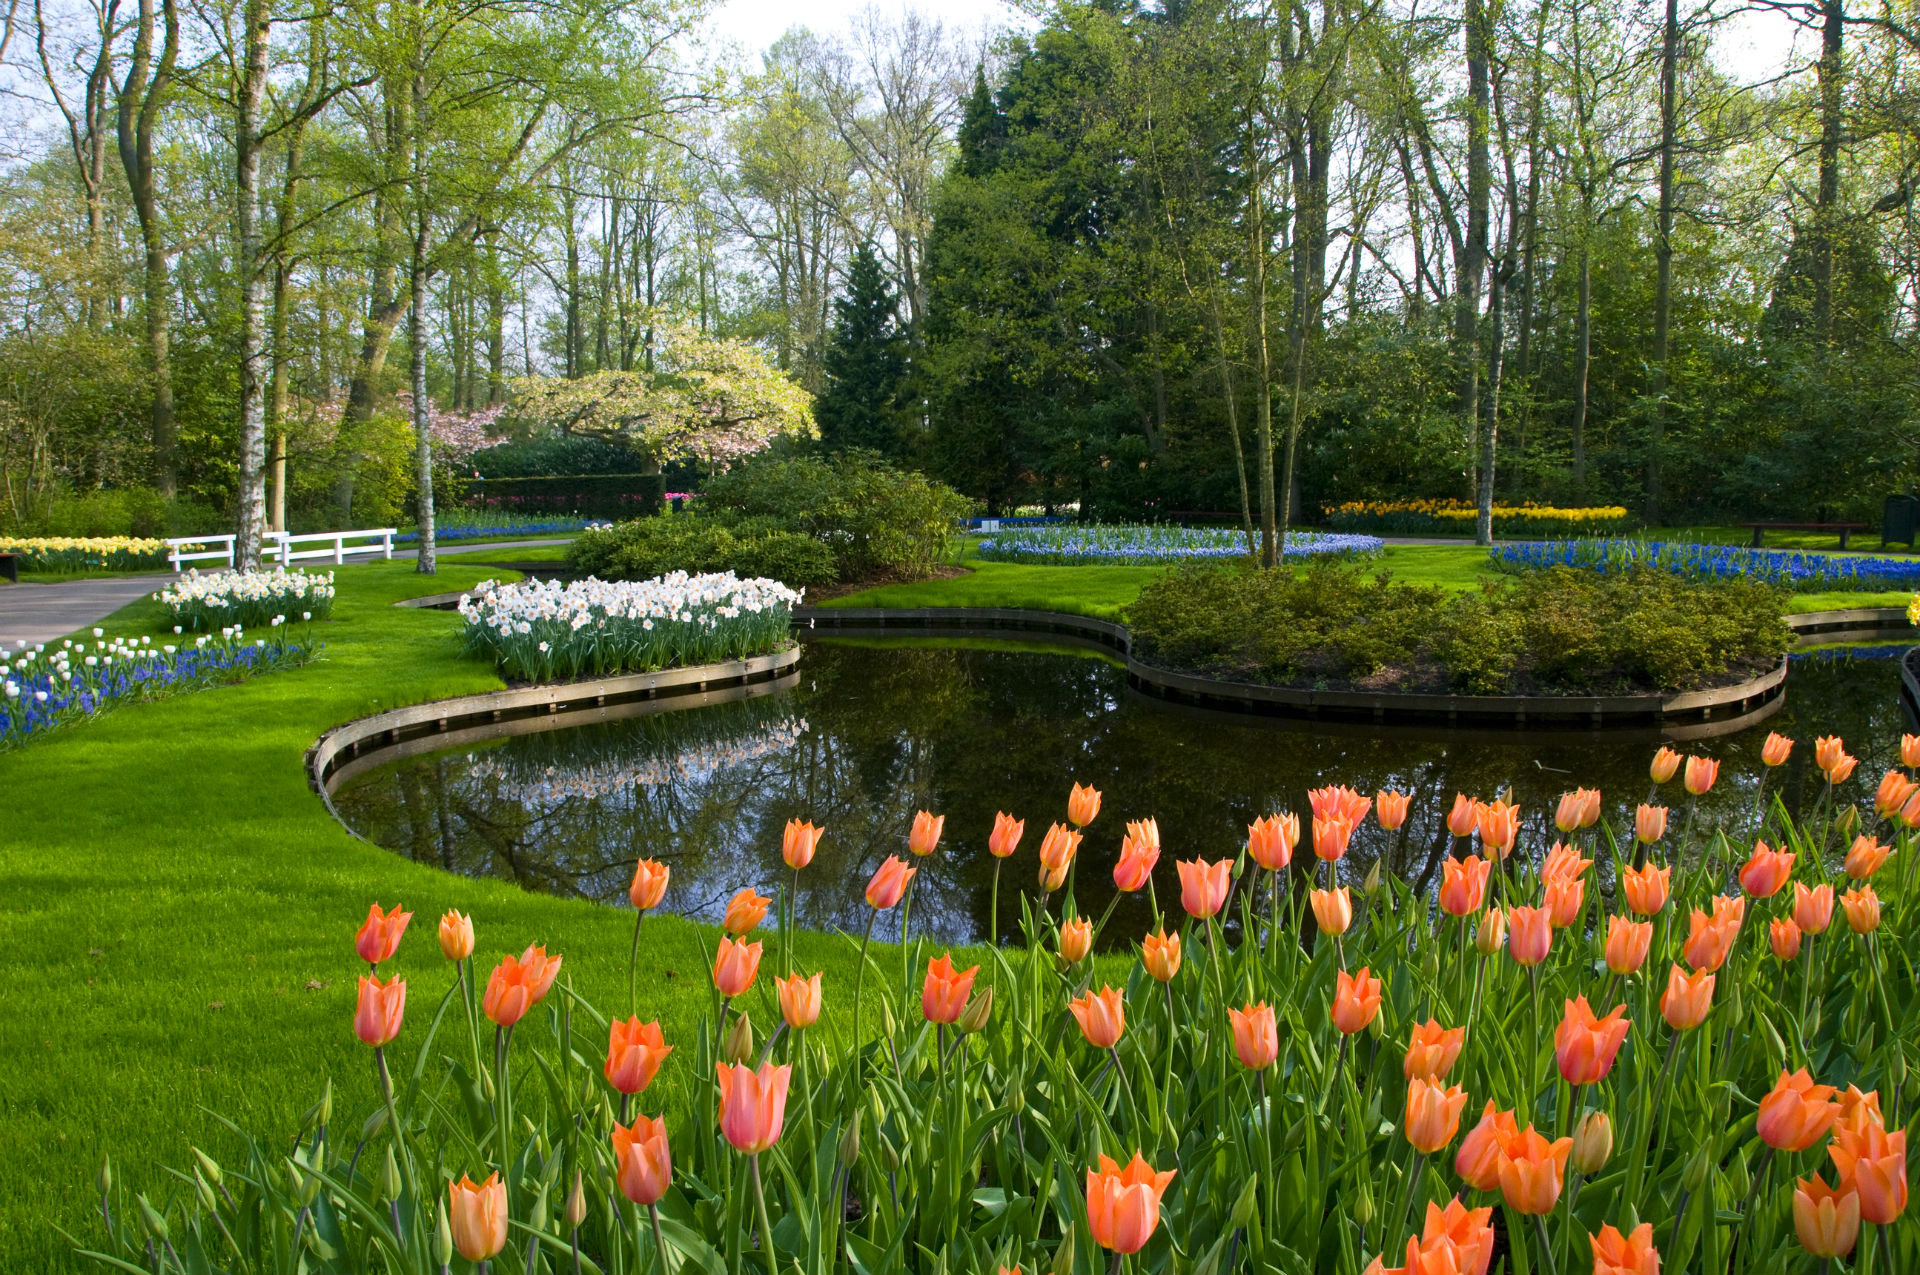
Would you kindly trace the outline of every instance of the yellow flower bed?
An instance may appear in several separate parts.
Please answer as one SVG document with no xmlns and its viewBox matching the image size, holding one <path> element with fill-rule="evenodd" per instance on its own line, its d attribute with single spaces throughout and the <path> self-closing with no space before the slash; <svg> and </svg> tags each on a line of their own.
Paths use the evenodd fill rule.
<svg viewBox="0 0 1920 1275">
<path fill-rule="evenodd" d="M 1458 534 L 1477 518 L 1476 506 L 1461 499 L 1425 499 L 1350 501 L 1324 508 L 1330 526 L 1342 531 L 1411 534 L 1431 533 Z M 1503 534 L 1572 536 L 1623 530 L 1630 515 L 1627 509 L 1618 505 L 1570 508 L 1527 502 L 1518 504 L 1496 504 L 1492 511 L 1494 524 Z"/>
<path fill-rule="evenodd" d="M 124 536 L 106 537 L 38 537 L 28 538 L 0 537 L 0 553 L 18 555 L 23 568 L 30 571 L 73 572 L 102 569 L 131 570 L 153 569 L 168 565 L 169 546 L 161 539 Z"/>
</svg>

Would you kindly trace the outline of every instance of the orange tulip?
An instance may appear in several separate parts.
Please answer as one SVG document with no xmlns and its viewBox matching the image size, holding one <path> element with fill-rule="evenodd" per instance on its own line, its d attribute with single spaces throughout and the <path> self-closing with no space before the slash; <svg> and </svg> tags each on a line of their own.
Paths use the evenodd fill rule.
<svg viewBox="0 0 1920 1275">
<path fill-rule="evenodd" d="M 805 821 L 790 818 L 783 829 L 783 859 L 789 868 L 797 871 L 806 867 L 813 859 L 823 829 Z"/>
<path fill-rule="evenodd" d="M 1363 1270 L 1362 1275 L 1461 1275 L 1460 1257 L 1451 1243 L 1444 1240 L 1423 1245 L 1418 1239 L 1409 1237 L 1406 1245 L 1404 1266 L 1386 1267 L 1384 1254 L 1376 1255 L 1370 1264 Z"/>
<path fill-rule="evenodd" d="M 1125 1018 L 1122 994 L 1118 989 L 1103 985 L 1099 993 L 1088 992 L 1069 1003 L 1069 1008 L 1088 1043 L 1099 1049 L 1112 1049 L 1124 1032 Z"/>
<path fill-rule="evenodd" d="M 1086 1192 L 1089 1229 L 1097 1245 L 1125 1255 L 1139 1251 L 1151 1238 L 1158 1224 L 1162 1196 L 1177 1172 L 1173 1170 L 1156 1173 L 1137 1151 L 1124 1169 L 1106 1155 L 1099 1156 L 1099 1169 L 1086 1172 Z"/>
<path fill-rule="evenodd" d="M 722 937 L 719 941 L 713 972 L 713 982 L 724 998 L 731 998 L 743 994 L 754 982 L 762 952 L 762 943 L 749 943 Z"/>
<path fill-rule="evenodd" d="M 528 947 L 518 960 L 511 956 L 505 957 L 491 974 L 483 998 L 483 1009 L 489 1019 L 501 1027 L 512 1027 L 546 995 L 564 959 L 559 956 L 548 957 L 542 945 Z"/>
<path fill-rule="evenodd" d="M 780 1139 L 792 1067 L 762 1063 L 757 1071 L 743 1064 L 717 1063 L 716 1067 L 719 1086 L 718 1122 L 722 1133 L 735 1149 L 750 1155 L 756 1155 L 770 1148 Z"/>
<path fill-rule="evenodd" d="M 1507 935 L 1506 917 L 1500 908 L 1489 908 L 1483 916 L 1476 930 L 1474 945 L 1477 951 L 1484 956 L 1490 956 L 1498 952 L 1505 943 Z"/>
<path fill-rule="evenodd" d="M 1578 1172 L 1588 1175 L 1596 1174 L 1605 1166 L 1613 1151 L 1613 1131 L 1611 1119 L 1605 1111 L 1591 1111 L 1577 1122 L 1573 1135 L 1573 1143 L 1569 1162 Z"/>
<path fill-rule="evenodd" d="M 642 859 L 637 862 L 629 893 L 630 902 L 637 910 L 646 911 L 660 905 L 668 884 L 670 872 L 668 866 L 649 859 Z"/>
<path fill-rule="evenodd" d="M 1814 752 L 1816 767 L 1823 771 L 1831 771 L 1845 754 L 1844 744 L 1839 736 L 1824 736 L 1816 738 Z"/>
<path fill-rule="evenodd" d="M 1877 929 L 1881 921 L 1881 902 L 1871 886 L 1863 886 L 1847 892 L 1841 899 L 1841 904 L 1850 928 L 1857 934 L 1870 933 Z"/>
<path fill-rule="evenodd" d="M 1093 822 L 1099 812 L 1101 804 L 1101 793 L 1090 786 L 1082 786 L 1076 782 L 1070 793 L 1068 803 L 1069 821 L 1077 827 L 1083 828 Z"/>
<path fill-rule="evenodd" d="M 1613 915 L 1609 917 L 1605 953 L 1606 964 L 1613 973 L 1624 975 L 1633 974 L 1639 970 L 1648 956 L 1652 934 L 1651 922 L 1635 922 L 1622 915 Z"/>
<path fill-rule="evenodd" d="M 1709 918 L 1707 914 L 1696 908 L 1690 912 L 1690 932 L 1682 947 L 1683 959 L 1697 971 L 1717 971 L 1724 962 L 1737 935 L 1737 926 L 1724 924 Z"/>
<path fill-rule="evenodd" d="M 1834 1087 L 1815 1084 L 1809 1072 L 1804 1068 L 1792 1073 L 1783 1070 L 1773 1089 L 1760 1100 L 1755 1132 L 1776 1150 L 1800 1151 L 1809 1147 L 1828 1131 L 1840 1109 L 1833 1101 Z"/>
<path fill-rule="evenodd" d="M 1410 795 L 1396 790 L 1379 790 L 1374 799 L 1376 818 L 1382 828 L 1388 831 L 1398 830 L 1405 821 L 1409 811 Z"/>
<path fill-rule="evenodd" d="M 1681 755 L 1669 747 L 1663 746 L 1656 752 L 1649 769 L 1650 777 L 1655 784 L 1664 783 L 1672 779 L 1679 769 L 1682 760 Z"/>
<path fill-rule="evenodd" d="M 1774 954 L 1783 961 L 1790 961 L 1799 955 L 1802 936 L 1800 928 L 1791 918 L 1782 918 L 1769 921 L 1769 941 Z"/>
<path fill-rule="evenodd" d="M 1076 917 L 1061 923 L 1059 939 L 1059 955 L 1070 963 L 1076 963 L 1085 958 L 1091 948 L 1092 936 L 1092 923 L 1085 917 Z"/>
<path fill-rule="evenodd" d="M 1826 776 L 1830 783 L 1837 785 L 1846 781 L 1852 774 L 1858 763 L 1858 758 L 1849 754 L 1843 754 L 1832 769 L 1826 772 Z"/>
<path fill-rule="evenodd" d="M 1123 840 L 1120 858 L 1114 867 L 1112 875 L 1117 888 L 1124 892 L 1134 892 L 1144 887 L 1149 881 L 1160 854 L 1160 847 L 1156 844 L 1130 835 Z"/>
<path fill-rule="evenodd" d="M 1845 868 L 1851 878 L 1861 880 L 1870 878 L 1882 867 L 1892 852 L 1892 848 L 1881 844 L 1871 836 L 1861 835 L 1856 838 L 1845 858 Z"/>
<path fill-rule="evenodd" d="M 1310 892 L 1309 899 L 1312 910 L 1321 931 L 1330 936 L 1341 936 L 1351 924 L 1352 912 L 1349 887 L 1339 887 L 1332 890 L 1315 889 Z"/>
<path fill-rule="evenodd" d="M 989 851 L 995 858 L 1008 858 L 1015 852 L 1024 832 L 1024 820 L 1018 820 L 1003 812 L 997 812 L 993 829 L 989 839 Z"/>
<path fill-rule="evenodd" d="M 927 1021 L 939 1024 L 950 1024 L 958 1020 L 967 1005 L 979 967 L 975 966 L 960 972 L 955 971 L 948 952 L 930 961 L 923 985 L 922 1008 Z"/>
<path fill-rule="evenodd" d="M 1911 769 L 1920 768 L 1920 735 L 1902 734 L 1900 749 L 1901 764 Z"/>
<path fill-rule="evenodd" d="M 1497 858 L 1504 859 L 1513 851 L 1521 813 L 1518 806 L 1498 799 L 1492 803 L 1483 803 L 1476 808 L 1476 820 L 1483 848 L 1491 850 Z"/>
<path fill-rule="evenodd" d="M 1764 766 L 1776 767 L 1784 763 L 1788 758 L 1794 745 L 1794 741 L 1775 732 L 1770 732 L 1762 747 L 1761 756 Z"/>
<path fill-rule="evenodd" d="M 1856 1128 L 1836 1127 L 1835 1137 L 1828 1149 L 1844 1187 L 1851 1187 L 1858 1195 L 1860 1218 L 1878 1225 L 1891 1225 L 1906 1209 L 1909 1194 L 1906 1167 L 1906 1131 L 1902 1129 L 1889 1133 L 1874 1123 L 1863 1122 Z"/>
<path fill-rule="evenodd" d="M 1181 899 L 1184 910 L 1197 919 L 1207 919 L 1217 914 L 1224 904 L 1231 882 L 1230 874 L 1233 860 L 1227 859 L 1212 863 L 1197 859 L 1192 861 L 1178 861 L 1176 865 L 1181 883 Z"/>
<path fill-rule="evenodd" d="M 1578 922 L 1584 907 L 1584 881 L 1579 879 L 1555 879 L 1546 882 L 1544 904 L 1551 925 L 1555 928 L 1567 928 Z"/>
<path fill-rule="evenodd" d="M 1168 983 L 1177 974 L 1181 964 L 1181 941 L 1178 933 L 1169 936 L 1163 928 L 1145 937 L 1142 943 L 1142 961 L 1149 974 L 1161 983 Z"/>
<path fill-rule="evenodd" d="M 356 934 L 356 950 L 362 959 L 373 965 L 377 965 L 392 958 L 411 919 L 412 913 L 402 911 L 397 904 L 390 912 L 383 913 L 377 902 L 370 906 L 369 914 Z"/>
<path fill-rule="evenodd" d="M 1570 833 L 1578 829 L 1590 826 L 1598 822 L 1601 808 L 1601 795 L 1598 790 L 1579 788 L 1561 796 L 1556 812 L 1556 827 L 1563 833 Z"/>
<path fill-rule="evenodd" d="M 376 977 L 370 978 L 363 975 L 358 980 L 358 999 L 353 1025 L 356 1036 L 365 1044 L 375 1047 L 382 1046 L 396 1038 L 402 1027 L 406 996 L 406 982 L 396 977 L 384 984 Z"/>
<path fill-rule="evenodd" d="M 1877 786 L 1874 802 L 1875 813 L 1884 818 L 1890 818 L 1900 811 L 1920 790 L 1920 785 L 1911 780 L 1899 770 L 1887 770 Z"/>
<path fill-rule="evenodd" d="M 1259 866 L 1270 871 L 1276 871 L 1289 865 L 1298 831 L 1298 820 L 1289 814 L 1287 818 L 1292 820 L 1290 837 L 1288 825 L 1279 814 L 1273 814 L 1256 820 L 1248 829 L 1248 854 Z"/>
<path fill-rule="evenodd" d="M 1508 910 L 1511 929 L 1509 948 L 1514 960 L 1522 966 L 1532 966 L 1541 963 L 1550 951 L 1552 939 L 1551 913 L 1544 907 L 1516 906 Z"/>
<path fill-rule="evenodd" d="M 1430 1019 L 1414 1026 L 1403 1064 L 1404 1077 L 1410 1080 L 1418 1078 L 1442 1080 L 1454 1064 L 1463 1048 L 1465 1027 L 1448 1029 L 1441 1027 L 1438 1020 Z"/>
<path fill-rule="evenodd" d="M 1787 884 L 1797 855 L 1791 853 L 1772 850 L 1764 841 L 1758 841 L 1748 861 L 1740 869 L 1738 875 L 1742 887 L 1751 897 L 1768 899 L 1778 892 Z"/>
<path fill-rule="evenodd" d="M 1860 1196 L 1854 1190 L 1829 1187 L 1818 1173 L 1809 1179 L 1798 1179 L 1792 1202 L 1792 1209 L 1796 1232 L 1802 1245 L 1811 1255 L 1822 1258 L 1844 1257 L 1851 1252 L 1857 1239 L 1861 1218 Z"/>
<path fill-rule="evenodd" d="M 1830 926 L 1835 899 L 1833 888 L 1829 883 L 1810 888 L 1803 883 L 1794 882 L 1793 919 L 1800 930 L 1810 935 L 1820 935 Z"/>
<path fill-rule="evenodd" d="M 611 1022 L 608 1052 L 603 1068 L 604 1075 L 612 1087 L 619 1092 L 629 1095 L 645 1091 L 674 1047 L 666 1045 L 657 1020 L 644 1024 L 635 1016 L 623 1021 L 616 1019 Z"/>
<path fill-rule="evenodd" d="M 1455 1171 L 1473 1190 L 1494 1191 L 1499 1185 L 1499 1156 L 1507 1143 L 1518 1136 L 1518 1127 L 1513 1112 L 1497 1110 L 1494 1101 L 1487 1100 L 1481 1119 L 1467 1134 L 1455 1159 Z"/>
<path fill-rule="evenodd" d="M 1443 861 L 1443 879 L 1439 893 L 1439 902 L 1442 910 L 1453 916 L 1466 916 L 1478 910 L 1484 902 L 1486 886 L 1492 862 L 1477 855 L 1470 855 L 1463 860 L 1447 859 Z"/>
<path fill-rule="evenodd" d="M 1589 1234 L 1594 1261 L 1593 1275 L 1660 1275 L 1659 1256 L 1653 1241 L 1653 1227 L 1651 1223 L 1642 1223 L 1628 1235 L 1623 1236 L 1616 1227 L 1609 1223 L 1604 1225 L 1598 1234 Z"/>
<path fill-rule="evenodd" d="M 1736 933 L 1741 927 L 1747 906 L 1747 898 L 1743 895 L 1716 895 L 1712 902 L 1712 920 L 1717 925 L 1723 925 Z"/>
<path fill-rule="evenodd" d="M 1244 1009 L 1228 1009 L 1237 1057 L 1244 1066 L 1253 1070 L 1260 1070 L 1272 1065 L 1278 1057 L 1278 1045 L 1276 1017 L 1271 1007 L 1264 1002 Z"/>
<path fill-rule="evenodd" d="M 443 953 L 448 960 L 459 961 L 469 957 L 474 950 L 475 938 L 471 917 L 451 909 L 440 918 L 438 936 Z"/>
<path fill-rule="evenodd" d="M 1717 779 L 1720 764 L 1718 760 L 1697 756 L 1690 756 L 1686 759 L 1683 785 L 1688 793 L 1695 796 L 1703 795 L 1710 790 Z"/>
<path fill-rule="evenodd" d="M 1371 976 L 1369 968 L 1364 967 L 1352 976 L 1345 971 L 1339 971 L 1336 976 L 1336 989 L 1331 1011 L 1332 1021 L 1342 1033 L 1352 1035 L 1368 1027 L 1378 1012 L 1382 994 L 1382 982 Z"/>
<path fill-rule="evenodd" d="M 625 1198 L 638 1205 L 653 1205 L 664 1196 L 672 1177 L 671 1159 L 664 1117 L 650 1117 L 638 1114 L 629 1129 L 613 1124 L 611 1137 L 619 1187 Z"/>
<path fill-rule="evenodd" d="M 1076 855 L 1083 834 L 1055 822 L 1049 828 L 1043 839 L 1039 852 L 1042 880 L 1048 890 L 1057 888 Z"/>
<path fill-rule="evenodd" d="M 865 897 L 870 907 L 876 910 L 887 910 L 899 904 L 907 886 L 917 872 L 917 868 L 909 868 L 904 861 L 895 856 L 889 856 L 872 877 L 866 888 Z"/>
<path fill-rule="evenodd" d="M 1909 828 L 1920 827 L 1920 789 L 1917 789 L 1902 808 L 1893 817 Z"/>
<path fill-rule="evenodd" d="M 1341 859 L 1347 851 L 1354 828 L 1352 824 L 1341 818 L 1315 818 L 1312 823 L 1313 849 L 1315 856 L 1324 861 L 1332 862 Z"/>
<path fill-rule="evenodd" d="M 1466 1092 L 1457 1085 L 1444 1089 L 1439 1081 L 1416 1077 L 1409 1080 L 1404 1130 L 1409 1143 L 1422 1153 L 1433 1154 L 1449 1144 L 1457 1133 L 1462 1112 L 1467 1101 Z"/>
<path fill-rule="evenodd" d="M 1563 1078 L 1571 1085 L 1594 1084 L 1605 1078 L 1630 1030 L 1631 1022 L 1625 1018 L 1625 1006 L 1617 1006 L 1603 1018 L 1595 1016 L 1586 998 L 1582 995 L 1566 1002 L 1562 1021 L 1555 1033 L 1555 1059 Z"/>
<path fill-rule="evenodd" d="M 758 926 L 764 918 L 772 899 L 760 895 L 750 888 L 743 888 L 730 898 L 721 923 L 723 929 L 736 937 L 743 936 Z"/>
<path fill-rule="evenodd" d="M 1670 868 L 1649 863 L 1637 870 L 1628 864 L 1622 867 L 1621 877 L 1623 892 L 1630 909 L 1643 916 L 1654 916 L 1665 906 L 1669 895 Z"/>
<path fill-rule="evenodd" d="M 1641 804 L 1636 808 L 1635 831 L 1636 840 L 1643 844 L 1651 844 L 1663 838 L 1667 826 L 1668 807 Z"/>
<path fill-rule="evenodd" d="M 1710 1014 L 1716 975 L 1711 971 L 1701 971 L 1690 975 L 1677 963 L 1671 966 L 1668 986 L 1661 998 L 1660 1007 L 1663 1016 L 1673 1029 L 1683 1030 L 1698 1026 Z"/>
<path fill-rule="evenodd" d="M 1458 792 L 1446 820 L 1448 830 L 1453 837 L 1462 838 L 1471 836 L 1477 828 L 1477 802 Z"/>
<path fill-rule="evenodd" d="M 817 1024 L 822 1008 L 822 974 L 817 972 L 808 978 L 797 973 L 774 980 L 782 1016 L 789 1028 L 797 1031 Z"/>
<path fill-rule="evenodd" d="M 1461 1275 L 1485 1275 L 1493 1252 L 1494 1233 L 1490 1223 L 1491 1207 L 1471 1209 L 1464 1207 L 1456 1195 L 1443 1209 L 1429 1201 L 1426 1207 L 1425 1224 L 1420 1238 L 1424 1250 L 1442 1242 L 1451 1246 L 1455 1255 L 1455 1270 Z"/>
<path fill-rule="evenodd" d="M 1564 1137 L 1550 1142 L 1530 1126 L 1502 1146 L 1498 1162 L 1500 1188 L 1508 1206 L 1523 1214 L 1543 1215 L 1552 1211 L 1560 1196 L 1566 1164 L 1573 1140 Z"/>
<path fill-rule="evenodd" d="M 1579 879 L 1593 863 L 1592 859 L 1582 857 L 1577 849 L 1556 842 L 1542 864 L 1539 874 L 1541 882 Z"/>
<path fill-rule="evenodd" d="M 908 843 L 911 853 L 919 857 L 928 857 L 936 849 L 942 834 L 945 815 L 936 816 L 925 810 L 917 810 L 912 821 Z"/>
<path fill-rule="evenodd" d="M 1355 826 L 1362 822 L 1372 805 L 1372 801 L 1348 786 L 1338 785 L 1308 791 L 1309 803 L 1314 819 L 1338 819 Z"/>
<path fill-rule="evenodd" d="M 448 1220 L 455 1246 L 462 1256 L 471 1262 L 487 1262 L 504 1248 L 508 1229 L 507 1189 L 496 1171 L 482 1184 L 476 1184 L 464 1173 L 459 1182 L 449 1184 Z"/>
<path fill-rule="evenodd" d="M 1857 1131 L 1869 1125 L 1884 1129 L 1884 1118 L 1882 1114 L 1877 1090 L 1864 1093 L 1850 1084 L 1846 1091 L 1837 1095 L 1836 1099 L 1839 1109 L 1834 1121 L 1834 1131 L 1837 1136 L 1841 1130 Z"/>
</svg>

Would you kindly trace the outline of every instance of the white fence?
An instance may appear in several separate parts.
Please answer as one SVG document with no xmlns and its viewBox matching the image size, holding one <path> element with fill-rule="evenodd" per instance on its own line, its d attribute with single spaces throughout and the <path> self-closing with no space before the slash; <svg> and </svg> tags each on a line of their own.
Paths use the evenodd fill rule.
<svg viewBox="0 0 1920 1275">
<path fill-rule="evenodd" d="M 383 559 L 392 559 L 395 527 L 334 532 L 292 534 L 281 532 L 267 532 L 262 551 L 263 561 L 282 565 L 297 561 L 330 558 L 334 564 L 343 564 L 348 554 L 370 554 L 378 552 Z M 234 567 L 237 536 L 227 535 L 168 538 L 170 565 L 178 572 L 184 564 L 215 561 L 228 568 Z"/>
</svg>

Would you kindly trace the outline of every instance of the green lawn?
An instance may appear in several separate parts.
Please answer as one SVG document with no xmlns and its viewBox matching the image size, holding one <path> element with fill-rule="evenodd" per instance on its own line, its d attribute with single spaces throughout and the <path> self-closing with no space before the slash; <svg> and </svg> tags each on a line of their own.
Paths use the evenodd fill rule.
<svg viewBox="0 0 1920 1275">
<path fill-rule="evenodd" d="M 338 827 L 306 784 L 302 753 L 325 728 L 387 707 L 500 687 L 491 668 L 458 656 L 453 614 L 389 606 L 394 599 L 470 586 L 492 571 L 454 557 L 431 579 L 401 561 L 341 568 L 334 620 L 317 627 L 328 647 L 315 665 L 248 683 L 121 709 L 0 757 L 0 873 L 9 884 L 0 929 L 10 968 L 0 993 L 0 1052 L 11 1064 L 0 1102 L 0 1271 L 68 1270 L 77 1266 L 56 1228 L 97 1239 L 92 1182 L 107 1153 L 119 1178 L 160 1198 L 175 1191 L 161 1166 L 187 1163 L 191 1143 L 220 1158 L 232 1147 L 212 1111 L 274 1138 L 288 1135 L 332 1075 L 338 1120 L 355 1129 L 376 1105 L 368 1052 L 350 1034 L 358 966 L 352 938 L 371 901 L 404 904 L 416 914 L 396 967 L 412 986 L 402 1058 L 450 980 L 434 936 L 437 915 L 454 906 L 474 916 L 480 969 L 536 940 L 566 955 L 564 977 L 608 1011 L 623 1003 L 633 913 L 446 874 L 357 840 Z M 682 1042 L 709 1005 L 699 927 L 663 916 L 644 926 L 642 1012 Z M 826 968 L 828 989 L 851 986 L 851 945 L 835 936 L 802 936 L 797 957 L 804 968 Z M 167 632 L 158 605 L 145 600 L 114 615 L 114 633 Z M 649 1104 L 678 1103 L 691 1051 L 668 1063 Z M 764 971 L 748 1005 L 760 1025 L 778 1019 Z M 830 1021 L 847 1012 L 829 989 Z"/>
</svg>

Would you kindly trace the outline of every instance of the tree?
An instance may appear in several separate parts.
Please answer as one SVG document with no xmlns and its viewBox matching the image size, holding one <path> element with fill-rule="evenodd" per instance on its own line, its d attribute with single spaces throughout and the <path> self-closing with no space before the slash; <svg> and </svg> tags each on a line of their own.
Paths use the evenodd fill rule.
<svg viewBox="0 0 1920 1275">
<path fill-rule="evenodd" d="M 899 302 L 869 242 L 861 244 L 848 268 L 845 294 L 834 302 L 835 326 L 822 360 L 828 386 L 815 407 L 822 441 L 830 450 L 865 449 L 887 454 L 899 453 L 899 401 L 908 366 L 897 314 Z"/>
</svg>

